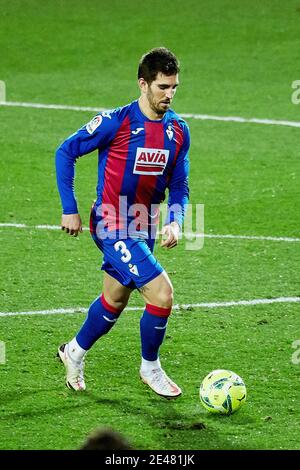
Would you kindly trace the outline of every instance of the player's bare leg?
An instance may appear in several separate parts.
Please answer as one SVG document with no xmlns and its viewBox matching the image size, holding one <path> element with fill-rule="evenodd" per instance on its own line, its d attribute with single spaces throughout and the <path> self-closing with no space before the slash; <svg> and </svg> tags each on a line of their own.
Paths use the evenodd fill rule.
<svg viewBox="0 0 300 470">
<path fill-rule="evenodd" d="M 103 282 L 103 293 L 107 302 L 115 308 L 119 310 L 123 310 L 126 306 L 128 302 L 131 292 L 132 294 L 132 290 L 124 286 L 113 277 L 109 275 L 109 274 L 105 272 Z"/>
<path fill-rule="evenodd" d="M 139 291 L 147 304 L 155 305 L 162 308 L 171 308 L 173 303 L 173 287 L 169 277 L 167 273 L 164 271 L 151 281 L 139 289 Z"/>
<path fill-rule="evenodd" d="M 84 370 L 84 357 L 87 351 L 102 335 L 107 333 L 116 322 L 121 312 L 127 304 L 132 289 L 127 288 L 121 284 L 111 276 L 106 273 L 104 274 L 103 289 L 101 297 L 96 299 L 91 305 L 85 322 L 76 336 L 71 341 L 60 346 L 58 350 L 58 355 L 65 366 L 66 370 L 66 386 L 76 391 L 82 391 L 86 388 L 83 374 Z"/>
<path fill-rule="evenodd" d="M 167 398 L 176 398 L 181 395 L 181 390 L 167 375 L 161 367 L 158 351 L 163 340 L 167 325 L 168 317 L 170 315 L 173 301 L 173 287 L 167 274 L 164 270 L 160 275 L 139 289 L 146 303 L 146 308 L 141 319 L 142 363 L 141 362 L 140 376 L 143 381 L 147 385 L 158 394 Z"/>
</svg>

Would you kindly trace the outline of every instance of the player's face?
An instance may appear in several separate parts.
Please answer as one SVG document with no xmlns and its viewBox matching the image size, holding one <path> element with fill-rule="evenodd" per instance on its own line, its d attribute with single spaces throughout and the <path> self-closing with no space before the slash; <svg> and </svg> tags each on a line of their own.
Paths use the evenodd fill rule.
<svg viewBox="0 0 300 470">
<path fill-rule="evenodd" d="M 154 81 L 149 85 L 147 87 L 146 97 L 148 101 L 150 108 L 158 115 L 163 115 L 169 108 L 176 92 L 177 87 L 179 83 L 178 74 L 169 76 L 167 76 L 161 73 L 158 73 Z"/>
</svg>

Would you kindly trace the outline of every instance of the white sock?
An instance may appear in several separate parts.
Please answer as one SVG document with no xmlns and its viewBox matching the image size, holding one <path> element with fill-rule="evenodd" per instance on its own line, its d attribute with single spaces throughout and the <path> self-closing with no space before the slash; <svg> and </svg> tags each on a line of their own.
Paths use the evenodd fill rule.
<svg viewBox="0 0 300 470">
<path fill-rule="evenodd" d="M 81 348 L 76 339 L 76 337 L 74 337 L 68 344 L 68 351 L 67 349 L 68 354 L 73 361 L 76 362 L 81 362 L 86 352 L 87 351 L 82 348 Z"/>
<path fill-rule="evenodd" d="M 151 361 L 145 360 L 142 356 L 141 371 L 142 373 L 146 375 L 148 374 L 154 369 L 160 368 L 161 366 L 159 356 L 156 361 Z"/>
</svg>

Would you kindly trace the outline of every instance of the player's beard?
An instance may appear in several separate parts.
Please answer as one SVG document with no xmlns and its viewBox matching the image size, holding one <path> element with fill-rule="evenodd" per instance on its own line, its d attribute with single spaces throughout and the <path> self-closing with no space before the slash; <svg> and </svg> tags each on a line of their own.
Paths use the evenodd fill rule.
<svg viewBox="0 0 300 470">
<path fill-rule="evenodd" d="M 165 106 L 160 102 L 155 102 L 151 89 L 149 88 L 147 92 L 147 98 L 150 108 L 159 116 L 163 117 L 163 116 L 167 111 L 169 107 L 170 106 Z"/>
</svg>

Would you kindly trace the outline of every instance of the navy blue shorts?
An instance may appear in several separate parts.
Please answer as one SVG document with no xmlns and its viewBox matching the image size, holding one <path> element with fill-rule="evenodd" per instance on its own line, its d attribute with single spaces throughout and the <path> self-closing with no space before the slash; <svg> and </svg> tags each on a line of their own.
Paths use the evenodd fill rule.
<svg viewBox="0 0 300 470">
<path fill-rule="evenodd" d="M 91 219 L 90 229 L 92 237 L 98 247 L 104 255 L 101 269 L 109 274 L 126 287 L 133 289 L 142 287 L 163 272 L 162 267 L 153 254 L 155 239 L 131 238 L 121 239 L 99 238 L 95 229 L 95 221 Z"/>
</svg>

